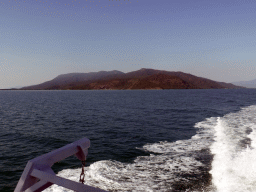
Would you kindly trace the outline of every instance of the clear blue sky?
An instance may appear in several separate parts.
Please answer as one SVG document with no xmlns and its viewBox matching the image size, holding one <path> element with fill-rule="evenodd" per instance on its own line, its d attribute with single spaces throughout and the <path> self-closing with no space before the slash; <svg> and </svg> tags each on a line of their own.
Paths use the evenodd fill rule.
<svg viewBox="0 0 256 192">
<path fill-rule="evenodd" d="M 96 0 L 0 0 L 0 88 L 6 88 L 36 84 L 52 79 L 60 74 L 75 72 L 90 72 L 116 70 L 127 72 L 137 70 L 141 68 L 151 68 L 172 71 L 181 71 L 214 80 L 229 82 L 256 79 L 256 0 Z"/>
</svg>

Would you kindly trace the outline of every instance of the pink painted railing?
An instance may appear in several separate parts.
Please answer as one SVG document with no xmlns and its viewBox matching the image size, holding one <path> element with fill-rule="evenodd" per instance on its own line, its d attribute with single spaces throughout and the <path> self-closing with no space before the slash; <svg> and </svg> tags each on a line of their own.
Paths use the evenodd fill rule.
<svg viewBox="0 0 256 192">
<path fill-rule="evenodd" d="M 62 160 L 70 156 L 75 154 L 79 160 L 84 161 L 88 153 L 88 149 L 90 146 L 90 140 L 86 138 L 77 141 L 58 149 L 51 152 L 38 157 L 29 161 L 26 166 L 16 187 L 14 192 L 40 192 L 54 184 L 58 185 L 71 190 L 81 192 L 86 191 L 105 192 L 103 190 L 86 185 L 57 176 L 51 168 L 53 164 Z"/>
</svg>

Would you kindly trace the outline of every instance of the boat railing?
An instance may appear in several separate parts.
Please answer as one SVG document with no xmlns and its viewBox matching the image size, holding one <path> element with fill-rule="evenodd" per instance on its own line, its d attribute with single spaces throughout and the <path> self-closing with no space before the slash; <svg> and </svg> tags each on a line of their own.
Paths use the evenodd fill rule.
<svg viewBox="0 0 256 192">
<path fill-rule="evenodd" d="M 54 184 L 58 185 L 71 190 L 81 192 L 85 191 L 104 192 L 104 190 L 86 185 L 82 183 L 80 183 L 70 180 L 57 176 L 51 168 L 53 164 L 62 160 L 72 155 L 76 155 L 77 158 L 82 161 L 85 161 L 88 153 L 88 149 L 90 146 L 90 139 L 84 138 L 77 141 L 60 148 L 48 153 L 31 160 L 27 164 L 16 187 L 14 192 L 39 192 L 44 190 Z"/>
</svg>

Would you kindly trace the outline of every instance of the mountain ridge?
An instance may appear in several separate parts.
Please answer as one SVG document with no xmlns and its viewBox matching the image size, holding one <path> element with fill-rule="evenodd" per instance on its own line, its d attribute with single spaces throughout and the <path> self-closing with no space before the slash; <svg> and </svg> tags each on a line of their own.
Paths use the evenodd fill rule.
<svg viewBox="0 0 256 192">
<path fill-rule="evenodd" d="M 143 68 L 139 70 L 126 73 L 119 71 L 115 70 L 111 71 L 104 71 L 85 73 L 74 73 L 62 74 L 49 81 L 36 85 L 29 86 L 21 88 L 21 90 L 70 90 L 81 90 L 116 89 L 213 89 L 236 88 L 241 88 L 241 87 L 226 83 L 222 82 L 217 82 L 206 78 L 198 77 L 189 73 L 169 71 Z"/>
<path fill-rule="evenodd" d="M 242 86 L 248 88 L 256 88 L 256 79 L 249 81 L 241 81 L 237 82 L 233 82 L 231 83 L 238 86 Z"/>
</svg>

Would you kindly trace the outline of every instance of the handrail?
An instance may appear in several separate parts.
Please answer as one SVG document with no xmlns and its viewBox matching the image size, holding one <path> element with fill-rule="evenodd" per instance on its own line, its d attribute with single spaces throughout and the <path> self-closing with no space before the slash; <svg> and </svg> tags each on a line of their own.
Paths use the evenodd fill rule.
<svg viewBox="0 0 256 192">
<path fill-rule="evenodd" d="M 79 192 L 86 191 L 104 192 L 104 190 L 86 185 L 57 176 L 51 168 L 53 164 L 62 160 L 70 156 L 75 154 L 79 160 L 84 161 L 88 153 L 88 149 L 90 146 L 90 139 L 84 138 L 77 141 L 55 150 L 51 152 L 38 157 L 29 161 L 28 162 L 15 189 L 14 192 L 40 192 L 54 184 Z"/>
</svg>

